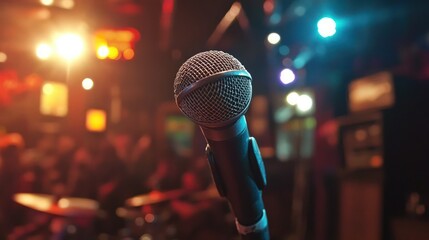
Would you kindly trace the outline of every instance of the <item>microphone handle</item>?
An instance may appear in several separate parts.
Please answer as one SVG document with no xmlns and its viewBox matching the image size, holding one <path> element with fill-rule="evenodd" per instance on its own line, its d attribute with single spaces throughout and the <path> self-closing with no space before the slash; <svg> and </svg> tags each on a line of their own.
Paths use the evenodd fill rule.
<svg viewBox="0 0 429 240">
<path fill-rule="evenodd" d="M 262 198 L 262 186 L 259 184 L 258 177 L 255 173 L 251 158 L 249 152 L 249 143 L 250 139 L 246 121 L 243 115 L 236 123 L 229 127 L 224 129 L 213 129 L 201 128 L 208 144 L 206 151 L 213 178 L 220 195 L 228 200 L 237 222 L 237 229 L 240 226 L 258 226 L 255 230 L 242 235 L 243 239 L 258 240 L 268 240 L 268 226 Z"/>
</svg>

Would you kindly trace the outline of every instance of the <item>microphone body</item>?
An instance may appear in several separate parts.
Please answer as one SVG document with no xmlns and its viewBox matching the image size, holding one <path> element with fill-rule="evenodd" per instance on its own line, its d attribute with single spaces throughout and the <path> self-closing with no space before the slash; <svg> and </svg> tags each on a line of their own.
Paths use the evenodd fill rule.
<svg viewBox="0 0 429 240">
<path fill-rule="evenodd" d="M 265 171 L 262 160 L 258 155 L 259 153 L 255 140 L 249 136 L 246 121 L 243 115 L 231 127 L 220 129 L 211 129 L 200 127 L 207 141 L 206 153 L 215 183 L 219 193 L 228 200 L 232 210 L 236 218 L 236 227 L 243 239 L 249 239 L 262 240 L 269 239 L 268 223 L 264 207 L 261 190 L 266 185 L 265 175 Z"/>
<path fill-rule="evenodd" d="M 248 108 L 251 98 L 251 77 L 239 61 L 230 55 L 220 51 L 208 51 L 196 55 L 185 62 L 180 68 L 175 80 L 175 99 L 180 110 L 199 126 L 207 142 L 206 152 L 213 179 L 220 195 L 227 199 L 236 218 L 236 227 L 243 240 L 269 240 L 268 222 L 262 197 L 262 190 L 266 184 L 265 168 L 255 139 L 249 135 L 246 120 L 244 115 Z"/>
</svg>

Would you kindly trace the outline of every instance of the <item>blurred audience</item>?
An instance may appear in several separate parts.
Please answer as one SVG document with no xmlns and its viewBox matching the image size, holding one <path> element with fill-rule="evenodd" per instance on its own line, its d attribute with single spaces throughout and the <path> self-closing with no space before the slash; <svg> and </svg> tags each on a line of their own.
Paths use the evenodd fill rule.
<svg viewBox="0 0 429 240">
<path fill-rule="evenodd" d="M 114 146 L 109 142 L 106 141 L 101 143 L 94 159 L 94 173 L 93 177 L 97 183 L 97 195 L 96 199 L 99 203 L 102 214 L 96 223 L 97 231 L 110 235 L 114 235 L 120 229 L 124 227 L 123 220 L 116 214 L 116 210 L 123 205 L 126 198 L 131 197 L 131 194 L 128 194 L 128 181 L 127 177 L 126 166 L 122 159 L 118 155 Z"/>
<path fill-rule="evenodd" d="M 205 158 L 191 158 L 178 156 L 173 149 L 156 154 L 152 134 L 143 134 L 135 140 L 128 135 L 122 133 L 86 143 L 78 143 L 68 135 L 52 135 L 41 136 L 34 147 L 26 147 L 22 135 L 14 134 L 0 137 L 0 239 L 33 239 L 50 239 L 54 236 L 64 239 L 82 239 L 82 235 L 77 235 L 79 229 L 70 232 L 70 221 L 63 217 L 50 215 L 19 204 L 14 199 L 14 194 L 21 193 L 46 194 L 57 199 L 64 197 L 95 200 L 99 205 L 99 212 L 92 221 L 71 226 L 82 228 L 91 228 L 91 239 L 123 239 L 124 231 L 130 231 L 128 224 L 131 217 L 135 221 L 144 216 L 144 210 L 137 211 L 137 216 L 122 216 L 117 213 L 118 209 L 125 207 L 126 199 L 155 191 L 163 192 L 173 190 L 183 190 L 184 194 L 161 206 L 170 214 L 169 225 L 173 224 L 180 239 L 208 239 L 212 237 L 219 239 L 219 232 L 231 233 L 225 230 L 225 218 L 228 214 L 228 208 L 224 201 L 219 198 L 211 180 L 210 172 Z M 164 227 L 165 222 L 158 222 L 140 229 L 140 232 L 149 231 L 151 226 Z M 152 206 L 141 206 L 140 209 L 150 209 Z M 69 230 L 70 237 L 64 234 Z"/>
<path fill-rule="evenodd" d="M 232 224 L 233 218 L 231 214 L 226 201 L 219 197 L 215 186 L 212 181 L 208 164 L 205 158 L 197 157 L 189 164 L 187 169 L 183 174 L 181 178 L 181 188 L 188 193 L 182 198 L 174 199 L 171 203 L 172 211 L 178 215 L 178 231 L 179 239 L 196 240 L 203 239 L 207 240 L 224 239 L 232 239 L 235 234 L 234 224 Z"/>
<path fill-rule="evenodd" d="M 6 233 L 11 231 L 16 226 L 23 223 L 24 219 L 21 209 L 13 200 L 14 194 L 23 191 L 27 191 L 26 186 L 23 179 L 24 173 L 23 169 L 21 167 L 21 157 L 24 146 L 24 142 L 20 135 L 13 134 L 5 136 L 0 140 L 1 144 L 0 149 L 0 158 L 1 162 L 0 167 L 0 232 L 0 238 L 5 240 Z"/>
</svg>

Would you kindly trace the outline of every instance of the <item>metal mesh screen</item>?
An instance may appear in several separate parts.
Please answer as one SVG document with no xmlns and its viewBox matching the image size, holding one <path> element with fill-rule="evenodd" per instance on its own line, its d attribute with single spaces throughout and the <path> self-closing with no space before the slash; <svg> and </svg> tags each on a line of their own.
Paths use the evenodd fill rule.
<svg viewBox="0 0 429 240">
<path fill-rule="evenodd" d="M 219 80 L 209 83 L 187 94 L 178 105 L 182 112 L 198 124 L 209 127 L 215 127 L 224 125 L 240 117 L 249 105 L 252 93 L 251 79 L 241 76 L 230 76 L 228 77 L 220 77 Z M 177 74 L 174 84 L 174 93 L 176 98 L 186 87 L 197 81 L 221 72 L 235 70 L 246 70 L 243 66 L 237 59 L 226 53 L 219 51 L 208 51 L 196 55 L 189 59 L 182 65 Z"/>
<path fill-rule="evenodd" d="M 217 73 L 225 71 L 236 70 L 245 70 L 244 66 L 236 59 L 229 54 L 225 53 L 221 51 L 209 51 L 205 52 L 199 53 L 188 59 L 180 68 L 176 75 L 174 83 L 174 93 L 176 97 L 182 90 L 191 84 L 197 81 Z"/>
</svg>

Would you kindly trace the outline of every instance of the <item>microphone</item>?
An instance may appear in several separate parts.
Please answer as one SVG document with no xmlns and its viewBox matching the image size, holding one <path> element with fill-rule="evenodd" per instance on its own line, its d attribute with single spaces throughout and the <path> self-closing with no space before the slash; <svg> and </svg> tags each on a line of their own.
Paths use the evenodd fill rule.
<svg viewBox="0 0 429 240">
<path fill-rule="evenodd" d="M 190 58 L 179 68 L 174 81 L 174 95 L 176 103 L 182 113 L 199 126 L 207 142 L 206 153 L 214 181 L 219 194 L 227 199 L 235 217 L 237 230 L 243 240 L 269 240 L 268 222 L 261 193 L 266 184 L 266 177 L 264 164 L 255 138 L 249 136 L 245 115 L 250 104 L 252 93 L 252 79 L 250 74 L 240 62 L 230 54 L 220 51 L 211 50 L 199 53 Z"/>
</svg>

